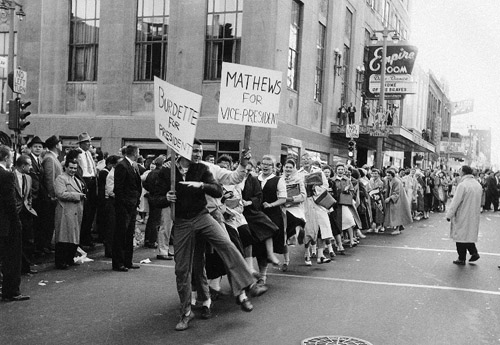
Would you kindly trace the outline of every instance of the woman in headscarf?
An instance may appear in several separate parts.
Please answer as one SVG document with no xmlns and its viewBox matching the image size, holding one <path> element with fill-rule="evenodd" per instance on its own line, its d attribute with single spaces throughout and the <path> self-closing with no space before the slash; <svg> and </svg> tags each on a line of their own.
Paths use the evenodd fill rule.
<svg viewBox="0 0 500 345">
<path fill-rule="evenodd" d="M 372 228 L 367 232 L 373 232 L 377 233 L 386 231 L 383 226 L 384 220 L 385 204 L 384 200 L 385 190 L 385 184 L 380 175 L 380 170 L 376 169 L 372 169 L 372 177 L 369 184 L 369 194 L 371 199 L 372 213 L 373 217 Z"/>
</svg>

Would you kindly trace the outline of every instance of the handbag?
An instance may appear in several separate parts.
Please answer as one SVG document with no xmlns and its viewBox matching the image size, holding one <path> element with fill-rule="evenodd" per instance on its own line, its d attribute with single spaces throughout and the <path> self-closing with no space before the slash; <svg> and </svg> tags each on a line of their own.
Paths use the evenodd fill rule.
<svg viewBox="0 0 500 345">
<path fill-rule="evenodd" d="M 341 193 L 338 201 L 339 205 L 353 206 L 353 198 L 351 194 L 349 193 Z"/>
<path fill-rule="evenodd" d="M 318 205 L 322 206 L 327 209 L 331 208 L 335 203 L 336 202 L 335 200 L 327 190 L 326 190 L 322 192 L 322 193 L 315 197 L 313 197 L 314 202 Z"/>
<path fill-rule="evenodd" d="M 300 189 L 299 184 L 290 184 L 292 185 L 287 185 L 287 197 L 292 197 L 300 195 Z"/>
</svg>

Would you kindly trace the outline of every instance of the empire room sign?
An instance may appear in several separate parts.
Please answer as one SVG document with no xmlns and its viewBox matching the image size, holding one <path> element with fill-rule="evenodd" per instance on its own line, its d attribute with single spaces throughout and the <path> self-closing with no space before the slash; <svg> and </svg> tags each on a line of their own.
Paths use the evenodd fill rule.
<svg viewBox="0 0 500 345">
<path fill-rule="evenodd" d="M 408 45 L 388 45 L 387 50 L 385 71 L 386 73 L 386 90 L 393 94 L 399 94 L 414 93 L 415 84 L 411 76 L 418 50 L 416 46 Z M 376 99 L 380 90 L 380 84 L 376 88 L 373 82 L 377 81 L 380 83 L 382 63 L 382 55 L 383 47 L 378 44 L 373 46 L 368 46 L 368 57 L 365 68 L 366 72 L 365 78 L 369 80 L 369 83 L 365 83 L 366 87 L 365 94 L 367 98 Z M 397 85 L 387 85 L 391 78 L 397 79 Z M 395 77 L 400 75 L 400 78 Z"/>
</svg>

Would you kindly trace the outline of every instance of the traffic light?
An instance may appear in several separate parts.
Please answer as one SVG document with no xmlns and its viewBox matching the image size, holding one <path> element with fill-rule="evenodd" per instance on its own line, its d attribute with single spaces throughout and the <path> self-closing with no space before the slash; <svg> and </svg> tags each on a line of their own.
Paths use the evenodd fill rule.
<svg viewBox="0 0 500 345">
<path fill-rule="evenodd" d="M 15 131 L 19 130 L 19 111 L 17 99 L 13 99 L 8 102 L 8 128 Z"/>
<path fill-rule="evenodd" d="M 30 123 L 29 121 L 26 121 L 26 119 L 31 113 L 30 111 L 26 111 L 27 107 L 31 105 L 30 101 L 26 102 L 22 102 L 19 98 L 17 98 L 19 113 L 18 112 L 19 119 L 18 126 L 20 131 L 24 130 Z"/>
<path fill-rule="evenodd" d="M 354 153 L 356 146 L 356 142 L 354 140 L 350 140 L 348 143 L 348 156 L 352 158 L 353 156 L 354 158 Z"/>
</svg>

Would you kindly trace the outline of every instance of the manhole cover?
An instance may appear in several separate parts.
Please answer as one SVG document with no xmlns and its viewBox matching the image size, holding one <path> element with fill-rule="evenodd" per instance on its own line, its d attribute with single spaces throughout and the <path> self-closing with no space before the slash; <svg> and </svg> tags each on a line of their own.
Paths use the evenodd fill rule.
<svg viewBox="0 0 500 345">
<path fill-rule="evenodd" d="M 303 340 L 301 344 L 304 345 L 372 345 L 370 342 L 360 339 L 348 336 L 338 336 L 332 335 L 330 336 L 317 336 L 306 339 Z"/>
</svg>

